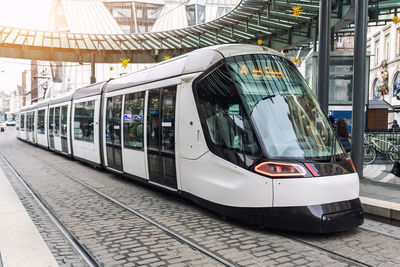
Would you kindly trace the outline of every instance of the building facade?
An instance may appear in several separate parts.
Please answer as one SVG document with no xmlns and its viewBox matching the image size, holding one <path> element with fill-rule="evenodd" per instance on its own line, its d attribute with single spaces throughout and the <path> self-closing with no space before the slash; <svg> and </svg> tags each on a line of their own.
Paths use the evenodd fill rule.
<svg viewBox="0 0 400 267">
<path fill-rule="evenodd" d="M 372 27 L 368 29 L 367 49 L 371 55 L 370 66 L 369 95 L 369 100 L 383 100 L 395 107 L 400 105 L 400 100 L 397 99 L 397 94 L 400 93 L 400 22 L 394 24 L 394 22 L 382 27 Z M 394 112 L 389 112 L 388 117 L 389 129 L 390 127 L 390 123 L 395 119 L 400 121 L 400 113 Z"/>
</svg>

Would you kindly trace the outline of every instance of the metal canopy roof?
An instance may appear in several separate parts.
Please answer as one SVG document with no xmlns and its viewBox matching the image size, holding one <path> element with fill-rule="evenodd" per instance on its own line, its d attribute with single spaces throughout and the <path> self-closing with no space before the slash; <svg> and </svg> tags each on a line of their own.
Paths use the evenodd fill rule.
<svg viewBox="0 0 400 267">
<path fill-rule="evenodd" d="M 236 43 L 247 43 L 256 44 L 258 40 L 263 40 L 263 44 L 274 49 L 285 49 L 313 39 L 318 23 L 319 0 L 299 0 L 295 1 L 281 0 L 242 0 L 237 7 L 223 17 L 210 22 L 186 28 L 168 31 L 133 34 L 85 34 L 31 30 L 0 26 L 0 57 L 6 57 L 58 61 L 92 62 L 101 63 L 113 63 L 120 62 L 122 57 L 130 58 L 132 63 L 150 63 L 164 60 L 164 56 L 176 56 L 198 48 L 217 44 Z M 332 24 L 338 24 L 351 10 L 352 0 L 333 1 Z M 386 10 L 398 5 L 397 1 L 387 0 L 369 0 L 373 5 L 378 2 L 387 3 Z M 296 17 L 291 13 L 292 7 L 301 6 L 301 15 Z"/>
</svg>

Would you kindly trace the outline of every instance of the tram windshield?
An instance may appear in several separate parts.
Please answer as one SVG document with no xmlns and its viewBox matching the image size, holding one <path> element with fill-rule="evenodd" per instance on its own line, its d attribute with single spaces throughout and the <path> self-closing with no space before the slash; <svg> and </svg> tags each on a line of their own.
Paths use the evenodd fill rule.
<svg viewBox="0 0 400 267">
<path fill-rule="evenodd" d="M 344 152 L 326 118 L 313 95 L 295 66 L 286 59 L 276 55 L 256 54 L 232 57 L 227 59 L 228 68 L 233 77 L 236 87 L 256 129 L 260 143 L 270 158 L 291 158 L 320 160 L 325 159 L 335 154 L 340 154 Z"/>
</svg>

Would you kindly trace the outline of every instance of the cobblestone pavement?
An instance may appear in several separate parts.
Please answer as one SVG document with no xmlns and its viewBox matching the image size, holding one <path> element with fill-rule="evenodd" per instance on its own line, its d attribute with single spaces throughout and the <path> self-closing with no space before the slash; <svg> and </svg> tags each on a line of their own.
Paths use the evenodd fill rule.
<svg viewBox="0 0 400 267">
<path fill-rule="evenodd" d="M 30 182 L 67 226 L 93 253 L 107 265 L 127 263 L 138 265 L 207 265 L 212 266 L 217 264 L 179 243 L 170 245 L 172 241 L 139 219 L 132 216 L 94 195 L 87 192 L 82 187 L 67 179 L 60 173 L 46 166 L 35 158 L 40 157 L 128 206 L 157 221 L 239 266 L 271 266 L 275 265 L 286 266 L 348 266 L 349 264 L 336 257 L 287 238 L 271 231 L 252 228 L 235 222 L 222 220 L 218 216 L 187 201 L 116 175 L 95 169 L 83 164 L 16 140 L 3 145 L 0 141 L 0 148 L 7 148 L 6 156 Z M 371 265 L 399 266 L 400 260 L 396 252 L 400 251 L 399 240 L 358 229 L 340 234 L 322 235 L 294 235 L 302 240 Z M 381 225 L 371 222 L 376 228 L 384 228 Z M 389 231 L 395 232 L 396 228 L 388 227 Z M 19 162 L 26 162 L 22 166 Z"/>
<path fill-rule="evenodd" d="M 26 189 L 17 179 L 8 179 L 22 203 L 45 242 L 54 256 L 57 262 L 60 267 L 72 266 L 75 267 L 86 266 L 79 255 L 59 231 L 58 229 L 39 206 L 28 191 Z M 13 174 L 4 162 L 0 159 L 0 167 L 8 177 L 13 177 Z M 0 267 L 2 266 L 0 261 Z"/>
<path fill-rule="evenodd" d="M 119 266 L 186 266 L 192 263 L 199 265 L 216 266 L 217 262 L 183 244 L 142 219 L 126 211 L 62 175 L 57 171 L 48 167 L 27 153 L 22 154 L 15 150 L 10 149 L 3 153 L 11 162 L 17 170 L 64 224 L 95 258 L 100 264 Z M 16 159 L 25 164 L 17 164 Z"/>
</svg>

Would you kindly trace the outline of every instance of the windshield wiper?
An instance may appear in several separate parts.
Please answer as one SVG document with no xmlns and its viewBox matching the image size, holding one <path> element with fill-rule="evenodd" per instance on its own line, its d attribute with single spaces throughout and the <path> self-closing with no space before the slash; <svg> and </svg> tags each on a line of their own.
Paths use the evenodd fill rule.
<svg viewBox="0 0 400 267">
<path fill-rule="evenodd" d="M 335 134 L 333 134 L 332 139 L 333 139 L 332 142 L 332 147 L 331 162 L 332 163 L 336 162 L 336 141 L 337 143 L 336 139 L 337 139 Z"/>
</svg>

